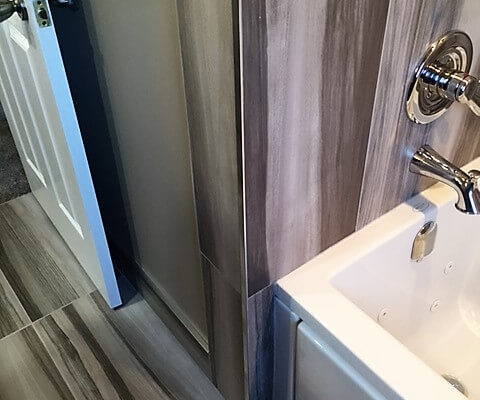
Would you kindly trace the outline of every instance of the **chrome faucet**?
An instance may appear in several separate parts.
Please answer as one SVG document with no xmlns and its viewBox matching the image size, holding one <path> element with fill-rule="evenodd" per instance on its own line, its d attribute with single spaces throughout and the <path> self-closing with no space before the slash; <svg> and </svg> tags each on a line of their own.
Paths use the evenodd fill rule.
<svg viewBox="0 0 480 400">
<path fill-rule="evenodd" d="M 415 153 L 410 162 L 410 172 L 435 179 L 446 184 L 451 187 L 457 192 L 458 198 L 456 205 L 457 209 L 467 214 L 480 214 L 480 171 L 472 170 L 467 173 L 454 165 L 440 155 L 428 145 L 424 145 Z"/>
</svg>

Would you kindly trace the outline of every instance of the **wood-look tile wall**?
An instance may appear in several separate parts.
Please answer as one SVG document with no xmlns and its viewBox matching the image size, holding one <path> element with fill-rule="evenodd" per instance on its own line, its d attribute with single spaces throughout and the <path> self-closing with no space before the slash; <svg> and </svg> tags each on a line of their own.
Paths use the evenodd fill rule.
<svg viewBox="0 0 480 400">
<path fill-rule="evenodd" d="M 271 397 L 272 331 L 272 284 L 328 247 L 392 208 L 432 182 L 421 180 L 407 172 L 408 158 L 421 144 L 428 143 L 457 163 L 463 164 L 480 154 L 480 140 L 476 135 L 480 122 L 467 111 L 455 106 L 442 119 L 427 127 L 417 126 L 407 120 L 404 109 L 405 92 L 408 79 L 419 57 L 432 39 L 452 28 L 466 30 L 480 47 L 480 29 L 476 28 L 480 7 L 475 0 L 425 2 L 416 0 L 244 0 L 240 6 L 241 19 L 236 14 L 238 2 L 218 0 L 177 0 L 180 25 L 184 73 L 205 284 L 208 290 L 209 327 L 212 362 L 217 384 L 226 398 L 267 399 Z M 242 56 L 242 102 L 239 93 L 239 52 Z M 246 224 L 246 260 L 243 260 L 243 216 Z M 243 127 L 239 128 L 239 105 L 243 107 Z M 241 47 L 237 53 L 236 40 L 241 31 Z M 243 378 L 247 379 L 248 392 L 243 391 Z M 476 56 L 473 70 L 479 73 Z M 235 25 L 241 20 L 241 30 Z"/>
<path fill-rule="evenodd" d="M 328 247 L 383 214 L 433 182 L 418 178 L 408 172 L 408 161 L 417 148 L 427 143 L 453 161 L 461 165 L 480 155 L 480 120 L 460 106 L 453 106 L 445 116 L 428 126 L 415 125 L 406 118 L 404 101 L 409 79 L 421 55 L 432 40 L 451 29 L 462 29 L 470 35 L 476 48 L 480 48 L 480 2 L 473 0 L 439 1 L 371 0 L 245 0 L 242 5 L 245 184 L 246 243 L 248 287 L 247 311 L 249 394 L 251 399 L 269 398 L 271 353 L 271 284 Z M 477 53 L 471 70 L 478 75 L 480 67 Z"/>
<path fill-rule="evenodd" d="M 480 3 L 470 0 L 424 2 L 419 0 L 406 3 L 402 0 L 311 1 L 262 0 L 243 3 L 244 102 L 245 165 L 248 291 L 251 295 L 283 276 L 334 243 L 396 206 L 429 183 L 408 172 L 408 162 L 414 151 L 427 142 L 456 163 L 463 164 L 480 154 L 480 140 L 475 131 L 480 122 L 464 107 L 455 104 L 444 117 L 425 127 L 408 121 L 405 111 L 406 88 L 413 70 L 429 43 L 448 30 L 461 29 L 469 33 L 474 43 L 480 43 L 480 30 L 475 26 L 480 13 Z M 478 74 L 480 67 L 476 53 L 472 71 Z"/>
<path fill-rule="evenodd" d="M 244 66 L 245 164 L 248 294 L 252 295 L 311 258 L 328 246 L 354 231 L 368 137 L 388 3 L 369 0 L 344 1 L 292 0 L 266 0 L 243 5 L 244 35 Z"/>
<path fill-rule="evenodd" d="M 241 163 L 241 139 L 239 125 L 238 65 L 237 58 L 238 28 L 237 1 L 213 0 L 177 0 L 184 77 L 190 137 L 199 234 L 207 308 L 210 358 L 213 379 L 223 396 L 227 399 L 244 399 L 244 343 L 243 336 L 244 324 L 243 290 L 244 262 Z"/>
<path fill-rule="evenodd" d="M 233 13 L 232 2 L 223 0 L 177 0 L 178 9 L 190 138 L 192 150 L 194 177 L 201 251 L 222 272 L 222 277 L 240 292 L 240 266 L 242 262 L 242 203 L 241 184 L 239 167 L 241 163 L 237 155 L 240 138 L 237 126 L 234 50 Z"/>
<path fill-rule="evenodd" d="M 410 2 L 408 8 L 402 0 L 391 0 L 383 47 L 382 58 L 369 137 L 369 143 L 365 158 L 365 169 L 360 203 L 358 209 L 357 230 L 434 182 L 416 176 L 408 172 L 409 159 L 419 146 L 428 143 L 449 159 L 461 165 L 480 155 L 480 140 L 477 133 L 480 122 L 466 107 L 455 104 L 444 116 L 432 123 L 425 126 L 417 125 L 409 121 L 405 113 L 405 101 L 408 79 L 411 75 L 428 44 L 449 30 L 458 29 L 465 31 L 471 36 L 476 51 L 472 71 L 475 75 L 480 72 L 477 49 L 480 48 L 480 30 L 477 25 L 480 14 L 480 3 L 474 0 L 441 1 L 427 2 L 418 0 Z"/>
</svg>

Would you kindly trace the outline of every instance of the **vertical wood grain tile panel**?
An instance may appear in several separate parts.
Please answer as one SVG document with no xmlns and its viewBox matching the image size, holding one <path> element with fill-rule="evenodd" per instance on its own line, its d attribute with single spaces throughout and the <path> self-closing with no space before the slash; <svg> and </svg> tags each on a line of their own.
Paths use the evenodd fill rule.
<svg viewBox="0 0 480 400">
<path fill-rule="evenodd" d="M 240 294 L 227 282 L 223 280 L 220 271 L 203 256 L 202 263 L 207 300 L 208 323 L 209 341 L 212 370 L 212 374 L 216 385 L 224 397 L 229 400 L 244 399 L 244 380 L 243 331 L 244 327 L 242 313 L 242 299 Z"/>
<path fill-rule="evenodd" d="M 178 10 L 190 136 L 191 141 L 200 244 L 201 250 L 221 271 L 225 279 L 239 292 L 241 287 L 240 280 L 240 270 L 242 266 L 242 220 L 241 163 L 237 155 L 239 138 L 237 128 L 234 53 L 234 34 L 232 1 L 218 0 L 177 0 Z"/>
<path fill-rule="evenodd" d="M 243 7 L 244 95 L 245 173 L 246 197 L 248 291 L 251 295 L 319 253 L 324 248 L 352 232 L 355 228 L 357 207 L 359 200 L 365 150 L 367 145 L 369 128 L 388 3 L 368 0 L 346 1 L 287 0 L 245 1 Z"/>
<path fill-rule="evenodd" d="M 251 398 L 268 398 L 269 354 L 264 335 L 269 332 L 267 289 L 260 290 L 355 230 L 360 228 L 433 182 L 408 173 L 408 161 L 418 146 L 428 143 L 460 166 L 480 155 L 480 120 L 463 107 L 455 105 L 439 120 L 427 126 L 414 125 L 405 115 L 405 96 L 410 77 L 420 57 L 432 40 L 451 29 L 462 29 L 470 35 L 476 47 L 480 46 L 480 30 L 478 26 L 480 2 L 473 0 L 423 2 L 419 0 L 363 1 L 300 1 L 267 0 L 243 2 L 243 15 L 245 171 L 247 236 L 249 385 Z M 473 74 L 480 72 L 479 54 L 474 54 Z"/>
<path fill-rule="evenodd" d="M 273 315 L 273 284 L 269 286 L 249 297 L 247 305 L 248 309 L 248 357 L 249 375 L 248 379 L 249 395 L 249 400 L 262 399 L 268 399 L 272 398 L 273 392 L 273 352 L 274 348 Z"/>
<path fill-rule="evenodd" d="M 266 229 L 266 195 L 267 185 L 266 178 L 269 136 L 268 131 L 268 82 L 266 0 L 244 0 L 241 8 L 243 29 L 242 33 L 243 45 L 241 50 L 243 54 L 243 106 L 244 158 L 245 172 L 244 170 L 246 236 L 248 283 L 248 294 L 252 291 L 251 287 L 253 282 L 258 282 L 261 288 L 262 282 L 270 282 L 268 266 Z"/>
<path fill-rule="evenodd" d="M 428 143 L 445 156 L 460 165 L 480 155 L 480 145 L 478 134 L 479 123 L 469 110 L 459 105 L 453 105 L 449 111 L 439 119 L 427 126 L 417 125 L 409 121 L 405 112 L 405 99 L 409 80 L 421 56 L 430 42 L 452 29 L 461 29 L 471 35 L 475 47 L 480 46 L 480 30 L 478 26 L 478 17 L 480 13 L 480 4 L 474 0 L 454 1 L 443 0 L 433 2 L 411 1 L 408 8 L 403 0 L 392 0 L 390 5 L 371 127 L 357 225 L 359 229 L 434 182 L 427 179 L 418 177 L 408 171 L 408 164 L 413 153 L 422 145 Z M 472 69 L 473 72 L 479 73 L 478 55 L 476 53 Z"/>
</svg>

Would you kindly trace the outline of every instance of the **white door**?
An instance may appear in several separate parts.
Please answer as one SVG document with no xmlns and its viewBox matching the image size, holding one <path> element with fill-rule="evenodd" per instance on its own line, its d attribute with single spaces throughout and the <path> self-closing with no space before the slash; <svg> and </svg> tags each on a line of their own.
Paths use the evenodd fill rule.
<svg viewBox="0 0 480 400">
<path fill-rule="evenodd" d="M 0 24 L 0 96 L 33 193 L 55 226 L 87 273 L 100 290 L 111 307 L 120 305 L 121 301 L 94 189 L 73 104 L 49 7 L 47 0 L 23 0 L 29 19 L 24 21 L 16 14 Z"/>
</svg>

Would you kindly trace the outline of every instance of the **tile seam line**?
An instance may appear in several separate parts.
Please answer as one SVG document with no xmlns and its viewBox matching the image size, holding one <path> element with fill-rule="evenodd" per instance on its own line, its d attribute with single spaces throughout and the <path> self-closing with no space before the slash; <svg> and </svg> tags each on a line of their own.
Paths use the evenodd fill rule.
<svg viewBox="0 0 480 400">
<path fill-rule="evenodd" d="M 16 334 L 29 327 L 32 327 L 37 323 L 50 316 L 54 313 L 61 310 L 75 302 L 80 299 L 90 296 L 99 289 L 96 289 L 83 295 L 56 309 L 52 311 L 38 319 L 34 321 L 32 321 L 28 324 L 16 330 L 1 338 L 0 339 L 0 343 L 4 340 Z"/>
</svg>

